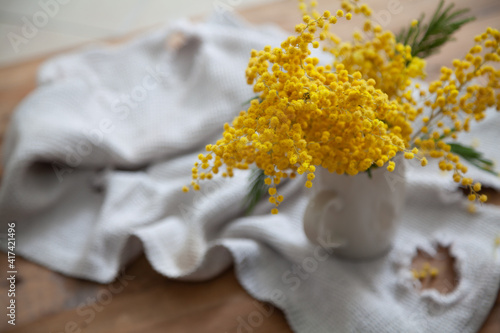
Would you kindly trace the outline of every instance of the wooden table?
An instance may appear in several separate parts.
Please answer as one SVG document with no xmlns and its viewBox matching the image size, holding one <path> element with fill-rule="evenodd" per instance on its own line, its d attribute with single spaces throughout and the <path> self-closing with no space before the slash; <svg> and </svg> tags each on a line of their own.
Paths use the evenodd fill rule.
<svg viewBox="0 0 500 333">
<path fill-rule="evenodd" d="M 66 277 L 18 257 L 17 261 L 18 275 L 16 298 L 17 304 L 17 325 L 13 328 L 6 323 L 5 316 L 0 322 L 0 330 L 12 332 L 97 332 L 237 332 L 242 320 L 246 321 L 250 313 L 267 310 L 271 307 L 258 303 L 239 286 L 232 267 L 215 279 L 201 283 L 188 283 L 171 280 L 155 273 L 143 255 L 128 266 L 114 283 L 107 285 Z M 457 7 L 473 6 L 472 12 L 478 19 L 457 35 L 457 40 L 447 45 L 440 54 L 428 59 L 428 71 L 430 79 L 437 76 L 441 65 L 448 64 L 452 58 L 462 54 L 471 46 L 473 36 L 483 31 L 486 26 L 500 27 L 500 2 L 496 0 L 477 0 L 472 3 L 466 0 L 456 0 Z M 49 57 L 45 56 L 16 66 L 0 69 L 0 142 L 15 106 L 35 87 L 35 76 L 38 66 Z M 254 23 L 275 22 L 290 31 L 300 18 L 295 1 L 288 0 L 248 9 L 241 12 L 244 17 Z M 396 32 L 423 11 L 431 12 L 436 4 L 436 0 L 400 1 L 401 13 L 387 17 L 383 15 L 388 8 L 389 0 L 370 1 L 380 23 Z M 447 259 L 441 260 L 431 258 L 419 252 L 412 266 L 419 268 L 427 261 L 441 270 L 438 280 L 424 282 L 424 288 L 435 288 L 443 292 L 450 292 L 455 286 L 448 281 L 454 281 L 453 258 L 447 256 L 447 249 L 440 249 Z M 274 308 L 261 326 L 253 328 L 253 332 L 291 332 L 282 312 Z M 500 294 L 489 316 L 480 332 L 500 332 Z M 8 288 L 5 277 L 5 270 L 2 268 L 0 288 L 2 299 L 1 308 L 5 310 L 4 301 Z M 489 191 L 491 204 L 500 204 L 500 195 L 494 191 Z M 320 4 L 328 9 L 336 8 L 337 1 L 325 0 Z M 0 253 L 1 268 L 7 261 L 6 254 Z M 124 42 L 129 36 L 110 43 Z M 340 36 L 348 37 L 346 33 L 341 31 Z"/>
</svg>

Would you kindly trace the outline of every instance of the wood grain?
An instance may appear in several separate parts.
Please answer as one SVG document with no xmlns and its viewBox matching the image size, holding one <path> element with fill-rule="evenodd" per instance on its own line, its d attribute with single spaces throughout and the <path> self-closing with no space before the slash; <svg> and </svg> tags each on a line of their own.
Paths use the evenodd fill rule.
<svg viewBox="0 0 500 333">
<path fill-rule="evenodd" d="M 18 310 L 19 322 L 16 328 L 8 332 L 26 332 L 39 333 L 73 331 L 73 326 L 84 332 L 219 332 L 236 332 L 239 326 L 248 324 L 248 316 L 255 316 L 254 312 L 262 313 L 263 324 L 255 328 L 255 332 L 288 332 L 286 322 L 282 314 L 273 307 L 258 302 L 248 295 L 238 283 L 231 268 L 215 279 L 201 283 L 179 282 L 167 279 L 154 271 L 143 255 L 123 271 L 117 280 L 108 286 L 65 277 L 23 260 L 18 261 L 20 282 L 18 286 Z M 24 325 L 29 317 L 39 318 L 33 323 Z"/>
<path fill-rule="evenodd" d="M 215 279 L 201 283 L 187 283 L 167 279 L 154 271 L 143 255 L 135 261 L 111 285 L 103 285 L 64 276 L 21 258 L 17 258 L 18 280 L 16 297 L 17 303 L 17 325 L 13 329 L 4 320 L 0 321 L 0 331 L 19 332 L 193 332 L 262 332 L 291 332 L 281 311 L 257 302 L 239 285 L 232 268 L 228 270 Z M 36 87 L 36 70 L 51 54 L 19 65 L 0 69 L 0 142 L 16 105 Z M 450 59 L 462 55 L 472 44 L 472 36 L 481 33 L 487 25 L 498 27 L 500 20 L 500 2 L 496 0 L 474 0 L 472 12 L 478 19 L 458 34 L 455 42 L 451 42 L 438 54 L 428 59 L 428 73 L 430 78 L 436 78 L 441 66 L 449 63 Z M 252 23 L 265 23 L 274 22 L 290 31 L 300 18 L 295 0 L 287 0 L 244 10 L 240 14 Z M 388 7 L 389 0 L 370 1 L 374 12 L 380 19 L 382 25 L 395 31 L 406 25 L 421 12 L 431 12 L 436 4 L 435 0 L 401 1 L 402 12 L 384 19 L 384 14 Z M 437 279 L 423 286 L 427 288 L 436 288 L 446 293 L 454 287 L 444 283 L 445 279 L 454 279 L 453 262 L 451 257 L 439 263 L 420 251 L 412 265 L 420 269 L 425 261 L 440 267 L 442 272 Z M 500 332 L 500 294 L 480 333 Z M 8 288 L 2 268 L 0 288 L 3 309 L 3 300 Z M 320 5 L 325 8 L 336 8 L 338 1 L 322 0 Z M 500 196 L 497 192 L 490 190 L 491 203 L 500 203 Z M 456 0 L 457 7 L 472 6 L 470 0 Z M 111 45 L 132 38 L 130 34 L 121 39 L 105 42 Z M 249 326 L 253 319 L 263 317 L 262 323 L 254 327 Z M 0 260 L 3 268 L 7 260 L 6 254 L 0 253 Z M 347 32 L 339 26 L 339 36 L 348 37 Z M 441 254 L 446 255 L 446 249 L 439 249 Z"/>
</svg>

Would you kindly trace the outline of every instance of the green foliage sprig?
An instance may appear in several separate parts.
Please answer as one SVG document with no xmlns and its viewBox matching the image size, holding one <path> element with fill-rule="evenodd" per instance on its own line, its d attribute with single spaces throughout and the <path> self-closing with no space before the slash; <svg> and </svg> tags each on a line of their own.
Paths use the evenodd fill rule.
<svg viewBox="0 0 500 333">
<path fill-rule="evenodd" d="M 265 180 L 266 176 L 263 170 L 258 168 L 254 168 L 251 172 L 249 189 L 245 201 L 245 208 L 246 206 L 245 213 L 246 215 L 250 214 L 254 209 L 257 204 L 268 190 L 269 186 L 265 184 Z"/>
<path fill-rule="evenodd" d="M 481 152 L 476 151 L 473 147 L 465 146 L 461 144 L 457 143 L 447 143 L 451 148 L 451 152 L 456 154 L 460 156 L 476 167 L 482 170 L 492 174 L 498 177 L 498 173 L 493 170 L 494 163 L 490 160 L 484 158 Z"/>
<path fill-rule="evenodd" d="M 469 16 L 463 16 L 471 10 L 467 9 L 453 10 L 454 3 L 444 7 L 444 0 L 441 0 L 438 5 L 429 23 L 424 23 L 425 14 L 422 14 L 417 24 L 401 31 L 397 36 L 397 41 L 405 45 L 410 45 L 412 49 L 412 56 L 416 56 L 421 58 L 425 58 L 438 52 L 441 46 L 450 41 L 454 40 L 452 35 L 464 25 L 469 22 L 475 20 L 475 17 Z"/>
</svg>

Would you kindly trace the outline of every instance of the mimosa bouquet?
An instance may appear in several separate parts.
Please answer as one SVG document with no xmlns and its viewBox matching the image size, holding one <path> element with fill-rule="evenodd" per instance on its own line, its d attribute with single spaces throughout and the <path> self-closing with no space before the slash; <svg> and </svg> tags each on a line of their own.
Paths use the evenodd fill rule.
<svg viewBox="0 0 500 333">
<path fill-rule="evenodd" d="M 231 124 L 225 124 L 222 138 L 215 143 L 206 146 L 207 153 L 200 155 L 192 170 L 192 189 L 200 190 L 200 182 L 221 173 L 223 177 L 233 177 L 233 169 L 248 169 L 253 163 L 257 167 L 250 196 L 250 206 L 256 203 L 263 189 L 268 192 L 273 214 L 278 213 L 278 207 L 284 199 L 276 186 L 285 179 L 303 175 L 305 187 L 313 187 L 316 168 L 326 168 L 329 172 L 352 176 L 378 168 L 385 168 L 391 172 L 398 167 L 394 159 L 399 154 L 425 167 L 430 159 L 437 159 L 439 168 L 450 173 L 454 181 L 467 189 L 471 201 L 486 202 L 487 196 L 480 194 L 481 184 L 466 176 L 467 168 L 461 161 L 465 159 L 474 165 L 492 173 L 493 162 L 483 158 L 474 148 L 463 146 L 456 141 L 460 133 L 469 131 L 471 123 L 484 120 L 486 108 L 493 107 L 500 111 L 500 71 L 494 67 L 500 62 L 500 31 L 490 28 L 474 38 L 474 46 L 460 59 L 453 59 L 450 67 L 442 67 L 439 79 L 428 84 L 425 88 L 417 82 L 425 78 L 425 57 L 436 52 L 463 25 L 474 18 L 464 16 L 466 10 L 454 11 L 452 6 L 444 7 L 442 1 L 429 22 L 422 16 L 397 36 L 371 21 L 371 8 L 355 0 L 341 2 L 341 8 L 333 12 L 318 13 L 315 1 L 308 4 L 300 0 L 299 5 L 304 14 L 302 23 L 296 25 L 294 35 L 289 37 L 278 46 L 267 46 L 262 50 L 252 50 L 246 73 L 247 81 L 258 95 L 250 101 L 247 109 L 240 112 Z M 363 31 L 355 31 L 351 41 L 343 41 L 333 31 L 340 20 L 351 20 L 354 14 L 364 17 Z M 322 64 L 310 50 L 317 49 L 332 55 L 332 63 Z"/>
</svg>

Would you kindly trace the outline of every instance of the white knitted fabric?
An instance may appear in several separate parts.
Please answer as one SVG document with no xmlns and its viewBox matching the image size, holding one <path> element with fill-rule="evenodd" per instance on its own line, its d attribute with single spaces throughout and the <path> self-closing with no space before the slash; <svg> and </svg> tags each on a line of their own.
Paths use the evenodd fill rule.
<svg viewBox="0 0 500 333">
<path fill-rule="evenodd" d="M 121 266 L 144 250 L 155 270 L 168 277 L 186 280 L 202 280 L 215 277 L 234 262 L 239 281 L 249 293 L 258 299 L 271 302 L 284 311 L 291 327 L 296 332 L 476 332 L 485 319 L 495 299 L 500 282 L 500 263 L 493 239 L 500 234 L 500 208 L 484 204 L 474 216 L 466 213 L 466 199 L 457 193 L 449 177 L 443 177 L 432 164 L 424 169 L 409 164 L 406 209 L 393 249 L 388 255 L 371 262 L 352 262 L 340 260 L 308 242 L 304 236 L 301 219 L 308 199 L 303 179 L 285 182 L 280 190 L 286 199 L 277 215 L 269 214 L 270 206 L 264 200 L 251 216 L 243 217 L 242 202 L 247 188 L 248 172 L 237 172 L 231 181 L 220 178 L 205 183 L 204 191 L 185 194 L 179 189 L 190 182 L 191 167 L 206 144 L 213 142 L 220 136 L 223 123 L 231 121 L 253 94 L 244 77 L 250 49 L 279 44 L 285 35 L 274 27 L 253 28 L 224 15 L 196 25 L 183 21 L 116 48 L 97 48 L 56 58 L 46 63 L 39 72 L 39 86 L 21 104 L 13 115 L 3 148 L 4 173 L 0 191 L 0 215 L 4 231 L 7 222 L 17 221 L 17 253 L 61 273 L 104 283 L 114 280 Z M 410 262 L 418 247 L 432 253 L 438 243 L 451 246 L 459 277 L 458 288 L 445 296 L 434 290 L 418 292 L 410 273 Z M 498 134 L 500 115 L 496 114 L 478 126 L 465 139 L 480 138 L 482 151 L 499 162 Z M 186 36 L 186 43 L 178 49 L 169 49 L 166 42 L 169 36 L 179 32 Z M 499 178 L 470 169 L 472 175 L 489 185 L 500 188 Z M 241 333 L 257 327 L 260 323 L 258 315 L 238 321 Z"/>
</svg>

